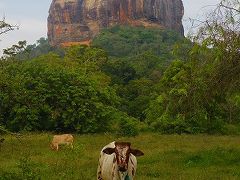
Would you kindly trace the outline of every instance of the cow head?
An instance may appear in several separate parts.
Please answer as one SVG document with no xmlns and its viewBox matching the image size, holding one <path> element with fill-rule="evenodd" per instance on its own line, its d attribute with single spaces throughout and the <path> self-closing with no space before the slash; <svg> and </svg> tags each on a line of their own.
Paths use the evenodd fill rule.
<svg viewBox="0 0 240 180">
<path fill-rule="evenodd" d="M 111 154 L 115 153 L 116 155 L 116 159 L 118 167 L 118 170 L 121 172 L 126 172 L 128 168 L 128 163 L 130 154 L 133 154 L 135 156 L 141 156 L 145 154 L 141 151 L 136 149 L 131 149 L 131 143 L 127 142 L 115 142 L 115 148 L 107 148 L 103 150 L 103 152 L 110 155 Z"/>
<path fill-rule="evenodd" d="M 57 148 L 53 143 L 49 143 L 51 144 L 49 145 L 52 150 L 57 150 Z"/>
</svg>

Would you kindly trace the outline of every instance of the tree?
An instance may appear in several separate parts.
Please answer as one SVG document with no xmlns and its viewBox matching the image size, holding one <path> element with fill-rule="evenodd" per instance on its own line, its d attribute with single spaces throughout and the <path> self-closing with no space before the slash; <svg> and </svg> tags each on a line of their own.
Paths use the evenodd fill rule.
<svg viewBox="0 0 240 180">
<path fill-rule="evenodd" d="M 12 30 L 20 28 L 18 26 L 9 24 L 5 22 L 5 18 L 2 18 L 4 19 L 0 21 L 0 35 L 9 32 L 7 31 L 12 31 Z"/>
<path fill-rule="evenodd" d="M 115 106 L 118 102 L 118 98 L 113 88 L 109 86 L 110 82 L 110 78 L 100 71 L 99 66 L 106 60 L 105 53 L 97 48 L 81 47 L 71 47 L 68 51 L 64 59 L 54 53 L 50 53 L 33 59 L 18 61 L 5 61 L 0 64 L 2 67 L 0 70 L 0 123 L 11 130 L 16 131 L 27 130 L 25 131 L 44 130 L 75 131 L 82 133 L 91 133 L 109 131 L 111 120 L 116 120 L 114 113 L 118 111 Z"/>
<path fill-rule="evenodd" d="M 186 61 L 174 61 L 171 65 L 164 73 L 163 77 L 157 87 L 159 95 L 150 104 L 149 108 L 145 111 L 147 115 L 147 121 L 157 130 L 165 132 L 176 132 L 180 133 L 184 132 L 195 133 L 197 132 L 218 133 L 224 132 L 225 124 L 233 124 L 240 123 L 239 113 L 240 77 L 240 4 L 238 0 L 223 0 L 201 25 L 199 32 L 193 39 L 194 45 L 186 58 Z"/>
<path fill-rule="evenodd" d="M 212 69 L 211 74 L 208 81 L 209 91 L 210 96 L 206 100 L 210 101 L 214 100 L 211 98 L 217 99 L 219 104 L 222 103 L 221 108 L 228 112 L 227 118 L 229 122 L 239 121 L 240 119 L 238 118 L 234 120 L 232 115 L 233 113 L 234 105 L 228 102 L 234 102 L 228 98 L 233 98 L 231 94 L 239 94 L 240 84 L 240 18 L 240 0 L 222 0 L 215 10 L 203 24 L 198 34 L 195 38 L 196 42 L 201 42 L 204 48 L 211 47 L 213 55 L 208 64 L 212 63 L 211 64 Z"/>
<path fill-rule="evenodd" d="M 3 49 L 3 52 L 4 58 L 12 58 L 16 56 L 17 55 L 18 55 L 26 50 L 26 43 L 28 43 L 24 40 L 25 41 L 19 41 L 18 44 L 14 45 L 12 45 L 12 47 L 5 49 Z"/>
</svg>

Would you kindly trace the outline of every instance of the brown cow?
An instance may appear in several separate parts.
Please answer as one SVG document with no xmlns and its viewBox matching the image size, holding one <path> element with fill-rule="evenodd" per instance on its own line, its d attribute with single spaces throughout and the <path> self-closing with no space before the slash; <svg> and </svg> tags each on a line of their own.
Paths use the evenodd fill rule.
<svg viewBox="0 0 240 180">
<path fill-rule="evenodd" d="M 97 180 L 120 180 L 133 179 L 136 173 L 137 164 L 137 160 L 135 156 L 141 156 L 145 154 L 141 151 L 136 149 L 132 149 L 131 147 L 131 143 L 127 142 L 112 142 L 103 148 L 100 154 L 98 169 L 97 174 Z"/>
<path fill-rule="evenodd" d="M 70 145 L 72 149 L 73 147 L 73 141 L 74 139 L 72 135 L 70 134 L 63 134 L 61 135 L 54 135 L 51 143 L 50 144 L 51 149 L 58 151 L 59 149 L 59 145 L 64 144 Z"/>
</svg>

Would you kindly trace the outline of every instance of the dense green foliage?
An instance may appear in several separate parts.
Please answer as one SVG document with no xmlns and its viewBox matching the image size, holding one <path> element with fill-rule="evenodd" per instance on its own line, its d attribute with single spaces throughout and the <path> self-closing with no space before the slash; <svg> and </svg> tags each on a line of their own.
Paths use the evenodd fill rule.
<svg viewBox="0 0 240 180">
<path fill-rule="evenodd" d="M 112 84 L 117 88 L 117 93 L 122 99 L 121 110 L 126 112 L 130 115 L 143 121 L 145 118 L 144 110 L 148 107 L 149 102 L 155 92 L 153 86 L 161 79 L 162 75 L 166 68 L 177 56 L 172 51 L 182 51 L 178 47 L 181 43 L 181 47 L 185 47 L 186 51 L 192 47 L 190 41 L 184 38 L 175 32 L 167 30 L 155 29 L 141 27 L 115 26 L 115 27 L 103 30 L 93 41 L 92 45 L 96 47 L 101 47 L 107 52 L 110 57 L 108 62 L 103 66 L 103 70 L 112 78 Z M 177 57 L 183 57 L 183 54 L 178 53 Z"/>
<path fill-rule="evenodd" d="M 133 56 L 128 55 L 124 58 L 114 57 L 108 57 L 104 51 L 97 48 L 89 48 L 81 46 L 59 51 L 61 56 L 47 52 L 55 50 L 48 45 L 45 39 L 41 38 L 36 45 L 30 45 L 26 46 L 26 42 L 19 42 L 19 44 L 5 50 L 5 55 L 1 63 L 1 71 L 2 77 L 0 82 L 1 92 L 1 112 L 0 123 L 10 130 L 17 131 L 28 130 L 26 131 L 44 130 L 67 131 L 76 131 L 81 133 L 114 131 L 119 135 L 134 136 L 138 134 L 138 129 L 143 127 L 145 129 L 147 125 L 139 124 L 138 119 L 144 120 L 145 117 L 143 111 L 147 108 L 154 83 L 160 79 L 162 72 L 167 65 L 174 57 L 169 49 L 174 49 L 175 38 L 184 39 L 175 33 L 161 30 L 139 28 L 119 27 L 112 28 L 120 30 L 115 34 L 136 34 L 138 31 L 138 38 L 144 40 L 147 36 L 148 42 L 153 42 L 145 52 L 142 47 L 136 51 L 142 52 Z M 164 50 L 166 56 L 158 56 L 160 52 L 156 51 L 158 44 L 156 40 L 163 39 L 162 36 L 168 36 L 168 41 L 160 43 L 164 46 L 169 48 Z M 121 43 L 130 42 L 126 37 Z M 46 54 L 39 57 L 38 54 Z M 150 51 L 151 48 L 156 52 Z M 116 45 L 115 48 L 121 48 Z M 115 49 L 112 51 L 119 51 Z"/>
<path fill-rule="evenodd" d="M 176 132 L 179 133 L 197 133 L 201 132 L 214 133 L 225 133 L 228 131 L 234 131 L 230 125 L 236 125 L 240 123 L 240 108 L 239 104 L 240 88 L 240 56 L 239 52 L 240 42 L 239 30 L 240 24 L 240 13 L 231 8 L 231 3 L 226 5 L 224 0 L 217 9 L 219 13 L 209 17 L 213 19 L 208 20 L 199 32 L 198 36 L 195 37 L 196 43 L 183 61 L 182 59 L 174 61 L 168 68 L 159 82 L 156 87 L 159 92 L 154 101 L 151 102 L 149 108 L 146 110 L 147 116 L 146 120 L 157 130 L 168 133 Z"/>
<path fill-rule="evenodd" d="M 106 60 L 105 54 L 102 50 L 83 47 L 76 47 L 68 50 L 64 58 L 61 58 L 54 54 L 50 54 L 29 60 L 21 61 L 1 61 L 0 98 L 0 123 L 9 129 L 14 131 L 27 130 L 50 130 L 75 131 L 83 133 L 92 132 L 100 132 L 108 129 L 112 113 L 116 111 L 114 107 L 117 103 L 117 97 L 113 88 L 109 87 L 109 78 L 99 70 L 99 65 Z"/>
<path fill-rule="evenodd" d="M 102 31 L 99 36 L 94 39 L 92 45 L 100 47 L 104 49 L 110 56 L 121 57 L 128 57 L 135 56 L 141 54 L 146 51 L 152 51 L 157 55 L 161 55 L 161 58 L 169 59 L 172 58 L 171 54 L 172 46 L 178 41 L 183 40 L 182 36 L 173 31 L 150 28 L 140 27 L 137 28 L 129 26 L 114 26 L 116 27 L 109 28 Z"/>
</svg>

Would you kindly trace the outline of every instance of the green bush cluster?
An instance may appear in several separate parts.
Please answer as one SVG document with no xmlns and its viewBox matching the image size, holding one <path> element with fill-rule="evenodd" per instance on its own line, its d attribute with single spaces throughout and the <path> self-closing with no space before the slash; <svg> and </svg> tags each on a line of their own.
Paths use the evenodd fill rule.
<svg viewBox="0 0 240 180">
<path fill-rule="evenodd" d="M 17 61 L 11 61 L 9 60 L 1 62 L 0 97 L 0 123 L 8 129 L 15 131 L 39 131 L 43 130 L 58 131 L 75 131 L 81 133 L 92 133 L 109 131 L 111 120 L 115 118 L 112 115 L 116 108 L 119 99 L 115 92 L 114 88 L 109 86 L 110 78 L 100 70 L 101 63 L 107 58 L 102 50 L 94 48 L 80 47 L 73 47 L 66 51 L 64 58 L 54 54 L 50 54 L 29 60 Z"/>
<path fill-rule="evenodd" d="M 224 29 L 216 29 L 225 39 L 221 41 L 209 35 L 208 38 L 203 37 L 202 44 L 194 43 L 172 31 L 139 27 L 117 26 L 103 30 L 94 40 L 91 47 L 77 46 L 58 51 L 58 55 L 52 52 L 45 54 L 51 50 L 44 39 L 39 40 L 39 44 L 31 50 L 37 54 L 28 57 L 25 51 L 18 53 L 14 56 L 7 57 L 0 62 L 0 125 L 14 131 L 40 131 L 44 130 L 53 131 L 86 133 L 113 132 L 122 136 L 135 136 L 143 129 L 147 131 L 151 130 L 163 133 L 189 133 L 193 134 L 204 133 L 238 134 L 240 132 L 238 127 L 240 122 L 240 86 L 239 53 L 237 49 L 240 44 L 239 37 L 235 31 L 229 36 L 224 36 L 229 32 Z M 213 31 L 213 27 L 205 30 L 206 32 Z M 37 56 L 41 52 L 46 55 Z"/>
</svg>

